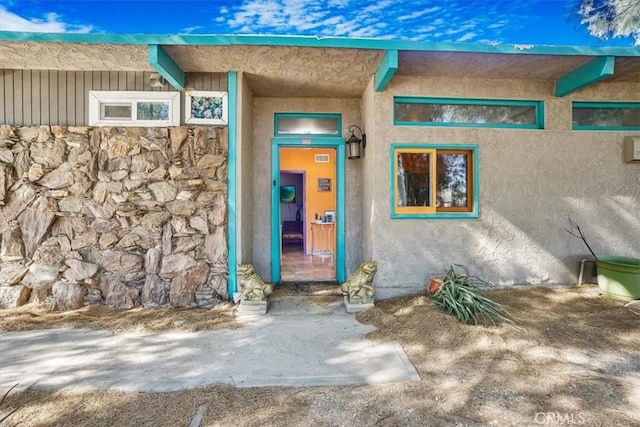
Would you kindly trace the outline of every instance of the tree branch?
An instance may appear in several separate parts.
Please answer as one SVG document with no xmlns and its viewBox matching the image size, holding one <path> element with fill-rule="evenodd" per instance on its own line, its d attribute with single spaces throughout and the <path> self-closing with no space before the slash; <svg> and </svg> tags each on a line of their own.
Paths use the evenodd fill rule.
<svg viewBox="0 0 640 427">
<path fill-rule="evenodd" d="M 578 224 L 573 221 L 569 215 L 569 221 L 572 226 L 577 230 L 578 234 L 577 235 L 574 231 L 567 229 L 565 229 L 569 234 L 573 236 L 581 239 L 585 244 L 590 252 L 596 260 L 598 259 L 597 255 L 595 253 L 592 249 L 591 247 L 586 240 L 584 234 L 578 225 Z"/>
</svg>

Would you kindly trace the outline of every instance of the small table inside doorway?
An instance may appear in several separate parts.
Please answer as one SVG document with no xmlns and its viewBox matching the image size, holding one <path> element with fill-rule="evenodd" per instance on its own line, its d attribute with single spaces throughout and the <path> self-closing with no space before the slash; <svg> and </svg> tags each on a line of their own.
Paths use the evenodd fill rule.
<svg viewBox="0 0 640 427">
<path fill-rule="evenodd" d="M 335 222 L 329 222 L 313 221 L 311 224 L 311 255 L 314 256 L 329 257 L 333 258 L 334 254 L 335 228 Z"/>
</svg>

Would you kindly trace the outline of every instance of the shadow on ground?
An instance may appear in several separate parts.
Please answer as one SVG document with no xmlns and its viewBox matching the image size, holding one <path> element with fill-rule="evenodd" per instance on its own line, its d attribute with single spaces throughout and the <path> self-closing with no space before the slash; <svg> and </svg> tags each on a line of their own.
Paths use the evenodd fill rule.
<svg viewBox="0 0 640 427">
<path fill-rule="evenodd" d="M 407 425 L 451 426 L 556 425 L 640 425 L 640 317 L 624 307 L 622 302 L 601 296 L 596 286 L 589 285 L 579 288 L 554 290 L 545 288 L 501 290 L 488 293 L 490 297 L 508 306 L 519 327 L 504 325 L 493 327 L 460 325 L 454 318 L 434 309 L 425 297 L 418 295 L 377 302 L 375 307 L 358 315 L 358 320 L 378 328 L 368 337 L 377 340 L 400 342 L 423 378 L 417 382 L 363 386 L 295 388 L 264 388 L 242 389 L 222 385 L 171 393 L 72 392 L 68 391 L 49 392 L 28 390 L 11 394 L 0 410 L 4 413 L 22 402 L 28 402 L 9 421 L 26 425 L 110 426 L 114 425 L 159 426 L 188 425 L 199 407 L 204 404 L 206 409 L 202 426 L 212 426 Z"/>
</svg>

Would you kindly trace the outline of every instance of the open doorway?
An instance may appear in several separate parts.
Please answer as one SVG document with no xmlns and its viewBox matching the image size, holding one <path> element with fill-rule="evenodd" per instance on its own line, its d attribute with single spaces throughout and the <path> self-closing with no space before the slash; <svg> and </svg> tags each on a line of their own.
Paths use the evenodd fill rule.
<svg viewBox="0 0 640 427">
<path fill-rule="evenodd" d="M 281 259 L 280 268 L 282 281 L 336 281 L 336 226 L 335 222 L 336 202 L 336 148 L 315 148 L 280 147 L 280 203 L 279 210 L 281 234 Z"/>
<path fill-rule="evenodd" d="M 305 217 L 304 211 L 305 205 L 305 171 L 288 171 L 280 170 L 280 216 L 282 227 L 281 240 L 282 238 L 282 253 L 298 253 L 305 253 L 305 230 L 303 218 Z"/>
</svg>

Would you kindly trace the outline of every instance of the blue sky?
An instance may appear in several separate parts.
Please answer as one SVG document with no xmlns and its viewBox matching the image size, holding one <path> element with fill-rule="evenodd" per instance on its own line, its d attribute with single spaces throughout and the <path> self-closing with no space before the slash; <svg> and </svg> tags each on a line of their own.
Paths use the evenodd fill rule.
<svg viewBox="0 0 640 427">
<path fill-rule="evenodd" d="M 104 33 L 189 34 L 268 34 L 328 37 L 350 37 L 501 44 L 618 46 L 632 46 L 631 38 L 601 41 L 589 35 L 571 11 L 575 0 L 311 0 L 188 0 L 184 1 L 166 0 L 40 0 L 0 0 L 0 31 L 79 32 Z"/>
</svg>

